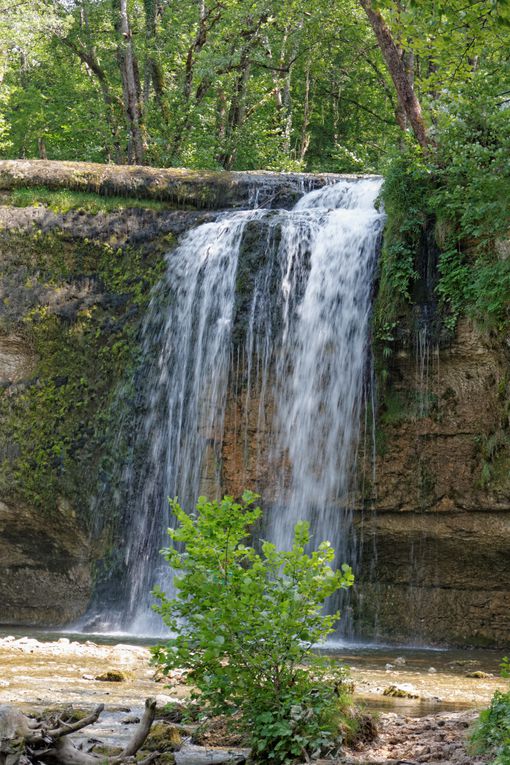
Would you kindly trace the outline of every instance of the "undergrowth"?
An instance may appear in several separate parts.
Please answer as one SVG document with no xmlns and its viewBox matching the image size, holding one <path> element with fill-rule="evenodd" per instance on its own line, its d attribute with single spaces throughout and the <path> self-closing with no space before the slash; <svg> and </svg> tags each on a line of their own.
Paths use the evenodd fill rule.
<svg viewBox="0 0 510 765">
<path fill-rule="evenodd" d="M 485 329 L 508 332 L 510 322 L 510 109 L 501 108 L 497 84 L 487 77 L 469 82 L 456 105 L 446 104 L 440 114 L 435 146 L 426 154 L 410 145 L 389 163 L 382 198 L 388 218 L 380 270 L 380 285 L 374 317 L 375 336 L 383 345 L 393 341 L 397 321 L 411 304 L 412 289 L 417 277 L 416 259 L 419 253 L 421 237 L 426 226 L 433 226 L 439 252 L 438 277 L 436 292 L 443 325 L 453 331 L 461 314 L 470 317 Z"/>
</svg>

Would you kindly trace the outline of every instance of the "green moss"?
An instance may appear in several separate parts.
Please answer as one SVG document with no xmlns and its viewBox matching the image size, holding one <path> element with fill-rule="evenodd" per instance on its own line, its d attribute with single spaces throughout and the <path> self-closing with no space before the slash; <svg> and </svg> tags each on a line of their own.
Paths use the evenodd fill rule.
<svg viewBox="0 0 510 765">
<path fill-rule="evenodd" d="M 479 484 L 481 488 L 490 488 L 496 490 L 508 491 L 510 487 L 510 434 L 505 422 L 503 427 L 499 428 L 488 434 L 480 436 L 476 439 L 476 444 L 479 448 L 482 460 Z"/>
<path fill-rule="evenodd" d="M 172 752 L 180 749 L 182 745 L 182 739 L 178 729 L 173 725 L 160 721 L 153 723 L 149 736 L 148 736 L 144 744 L 144 749 L 150 752 Z"/>
<path fill-rule="evenodd" d="M 159 211 L 172 208 L 171 204 L 152 199 L 141 199 L 132 197 L 112 196 L 104 196 L 96 193 L 72 191 L 67 189 L 55 190 L 43 187 L 27 188 L 14 189 L 2 197 L 2 203 L 17 207 L 45 206 L 57 213 L 65 213 L 71 211 L 77 211 L 95 214 L 99 212 L 108 212 L 132 208 L 150 209 Z"/>
<path fill-rule="evenodd" d="M 86 523 L 93 480 L 100 472 L 108 469 L 109 451 L 118 418 L 115 408 L 117 387 L 128 383 L 139 354 L 138 331 L 152 287 L 164 269 L 162 254 L 170 245 L 168 237 L 143 248 L 122 247 L 115 249 L 101 242 L 92 241 L 70 242 L 61 234 L 4 234 L 0 239 L 4 284 L 11 285 L 12 297 L 9 304 L 3 306 L 3 330 L 22 336 L 37 360 L 31 379 L 0 389 L 0 422 L 4 444 L 9 444 L 0 461 L 0 493 L 3 498 L 12 497 L 38 507 L 51 514 L 61 508 L 65 499 Z"/>
<path fill-rule="evenodd" d="M 437 396 L 429 391 L 423 392 L 416 390 L 401 390 L 394 388 L 386 390 L 381 410 L 380 421 L 383 425 L 395 425 L 407 421 L 415 421 L 421 418 L 430 416 L 435 413 L 437 406 Z"/>
<path fill-rule="evenodd" d="M 105 682 L 126 682 L 128 679 L 128 675 L 123 671 L 115 669 L 111 669 L 99 674 L 94 678 L 98 681 Z"/>
</svg>

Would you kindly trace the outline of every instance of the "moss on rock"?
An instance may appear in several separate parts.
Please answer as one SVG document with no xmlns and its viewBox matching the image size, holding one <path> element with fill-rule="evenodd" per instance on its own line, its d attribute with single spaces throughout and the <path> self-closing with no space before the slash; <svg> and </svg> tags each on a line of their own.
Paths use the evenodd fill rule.
<svg viewBox="0 0 510 765">
<path fill-rule="evenodd" d="M 150 733 L 144 744 L 144 749 L 150 752 L 171 752 L 179 750 L 182 745 L 182 740 L 180 732 L 174 725 L 161 721 L 153 723 Z"/>
<path fill-rule="evenodd" d="M 0 324 L 4 335 L 17 334 L 36 360 L 32 375 L 24 380 L 4 385 L 0 393 L 0 419 L 4 436 L 0 467 L 0 496 L 16 498 L 51 512 L 63 507 L 84 514 L 90 492 L 90 476 L 97 475 L 111 426 L 112 407 L 116 388 L 136 359 L 138 329 L 150 291 L 164 268 L 160 250 L 170 248 L 168 237 L 158 246 L 136 248 L 128 245 L 113 247 L 108 243 L 85 239 L 72 241 L 60 232 L 46 232 L 36 229 L 30 232 L 2 232 L 0 243 L 2 270 L 0 285 Z"/>
</svg>

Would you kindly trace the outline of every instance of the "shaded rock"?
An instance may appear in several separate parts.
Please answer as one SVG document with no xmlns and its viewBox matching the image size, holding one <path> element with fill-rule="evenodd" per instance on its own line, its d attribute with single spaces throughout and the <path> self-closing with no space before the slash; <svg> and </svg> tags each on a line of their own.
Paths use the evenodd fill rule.
<svg viewBox="0 0 510 765">
<path fill-rule="evenodd" d="M 121 720 L 122 725 L 138 724 L 140 721 L 140 717 L 136 715 L 130 715 Z"/>
<path fill-rule="evenodd" d="M 468 678 L 481 679 L 489 679 L 494 677 L 494 675 L 480 670 L 470 672 L 466 673 L 466 677 Z"/>
<path fill-rule="evenodd" d="M 83 612 L 89 602 L 92 579 L 88 556 L 90 540 L 73 517 L 60 517 L 58 523 L 49 523 L 44 513 L 18 501 L 4 502 L 0 501 L 0 560 L 2 564 L 0 574 L 0 623 L 43 625 L 52 624 L 56 626 L 71 622 Z M 16 642 L 23 651 L 36 650 L 38 641 L 23 644 Z"/>
</svg>

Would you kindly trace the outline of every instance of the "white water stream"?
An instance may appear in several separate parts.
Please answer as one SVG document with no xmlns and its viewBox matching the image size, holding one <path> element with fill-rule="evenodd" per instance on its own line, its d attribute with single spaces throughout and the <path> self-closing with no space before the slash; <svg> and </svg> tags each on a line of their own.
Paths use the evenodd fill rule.
<svg viewBox="0 0 510 765">
<path fill-rule="evenodd" d="M 222 491 L 222 448 L 227 397 L 234 366 L 234 324 L 239 302 L 239 260 L 246 255 L 248 231 L 261 231 L 250 291 L 244 298 L 248 305 L 245 335 L 242 342 L 243 392 L 246 423 L 252 399 L 256 396 L 259 410 L 257 428 L 267 428 L 273 485 L 271 502 L 260 499 L 267 509 L 263 535 L 280 545 L 288 545 L 296 520 L 309 519 L 316 543 L 328 538 L 344 561 L 354 557 L 348 500 L 357 445 L 368 352 L 369 320 L 375 260 L 384 217 L 374 206 L 382 183 L 379 179 L 343 181 L 306 194 L 291 211 L 258 209 L 221 214 L 215 222 L 204 224 L 186 234 L 177 249 L 167 255 L 167 273 L 155 292 L 143 327 L 143 416 L 136 425 L 139 460 L 125 463 L 120 503 L 125 509 L 123 522 L 128 525 L 123 560 L 126 593 L 118 623 L 108 625 L 139 634 L 161 633 L 160 619 L 150 611 L 150 588 L 156 583 L 171 591 L 173 577 L 158 552 L 167 543 L 168 497 L 178 496 L 182 505 L 191 509 L 204 487 L 204 472 L 208 475 L 207 491 L 211 494 Z M 271 423 L 265 422 L 269 399 L 275 412 Z M 246 425 L 243 439 L 255 438 Z"/>
</svg>

